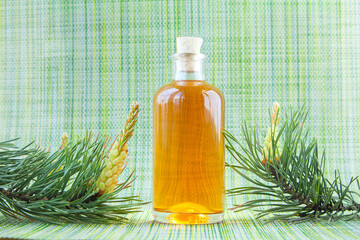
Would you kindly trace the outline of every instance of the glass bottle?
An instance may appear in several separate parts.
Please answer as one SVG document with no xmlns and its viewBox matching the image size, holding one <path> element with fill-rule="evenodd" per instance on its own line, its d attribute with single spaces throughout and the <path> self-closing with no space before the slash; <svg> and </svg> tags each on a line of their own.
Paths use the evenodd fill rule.
<svg viewBox="0 0 360 240">
<path fill-rule="evenodd" d="M 153 108 L 153 215 L 157 221 L 169 223 L 184 224 L 204 224 L 222 221 L 224 209 L 224 140 L 221 132 L 224 126 L 224 98 L 219 90 L 205 81 L 203 66 L 205 55 L 200 54 L 201 38 L 182 37 L 177 39 L 178 53 L 172 56 L 173 66 L 173 81 L 159 89 L 154 97 Z"/>
</svg>

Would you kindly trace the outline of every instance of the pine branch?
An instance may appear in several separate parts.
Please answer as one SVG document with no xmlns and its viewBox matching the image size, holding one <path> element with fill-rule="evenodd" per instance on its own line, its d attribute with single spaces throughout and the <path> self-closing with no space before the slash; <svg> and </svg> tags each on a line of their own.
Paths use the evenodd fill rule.
<svg viewBox="0 0 360 240">
<path fill-rule="evenodd" d="M 324 171 L 326 159 L 325 152 L 320 156 L 316 139 L 309 139 L 309 132 L 303 128 L 307 113 L 304 107 L 297 111 L 291 110 L 289 115 L 285 115 L 286 122 L 279 128 L 280 114 L 279 106 L 275 106 L 271 116 L 271 127 L 267 132 L 263 149 L 256 129 L 250 130 L 245 123 L 242 129 L 244 141 L 240 142 L 227 131 L 222 132 L 227 142 L 226 148 L 238 164 L 233 165 L 228 163 L 226 165 L 250 182 L 253 186 L 236 188 L 227 190 L 227 194 L 234 196 L 244 194 L 258 196 L 254 199 L 231 209 L 237 211 L 256 208 L 259 213 L 258 217 L 270 216 L 266 221 L 285 220 L 292 222 L 300 222 L 325 218 L 331 221 L 342 219 L 348 219 L 359 218 L 360 206 L 358 198 L 360 194 L 350 189 L 355 181 L 359 186 L 358 177 L 352 178 L 348 184 L 344 184 L 338 171 L 335 171 L 335 178 L 332 182 L 324 176 Z M 256 177 L 252 177 L 248 173 L 252 173 Z"/>
<path fill-rule="evenodd" d="M 124 196 L 123 191 L 130 187 L 134 180 L 132 172 L 122 183 L 118 184 L 116 174 L 116 185 L 111 189 L 107 185 L 99 195 L 98 183 L 101 175 L 107 166 L 106 164 L 110 154 L 108 148 L 110 140 L 107 136 L 94 138 L 91 133 L 87 133 L 85 137 L 77 141 L 68 141 L 67 135 L 63 136 L 61 147 L 56 151 L 51 153 L 36 146 L 32 143 L 22 148 L 17 148 L 14 143 L 16 139 L 0 143 L 0 210 L 2 214 L 8 217 L 20 220 L 26 219 L 51 223 L 74 222 L 109 223 L 123 223 L 127 220 L 125 215 L 129 213 L 138 212 L 140 207 L 143 203 L 138 196 Z M 136 102 L 132 107 L 129 118 L 127 120 L 123 131 L 127 137 L 123 141 L 121 147 L 125 149 L 125 145 L 133 133 L 139 110 L 139 106 Z M 117 168 L 117 163 L 121 164 L 121 173 L 124 167 L 122 162 L 118 161 L 110 169 Z"/>
</svg>

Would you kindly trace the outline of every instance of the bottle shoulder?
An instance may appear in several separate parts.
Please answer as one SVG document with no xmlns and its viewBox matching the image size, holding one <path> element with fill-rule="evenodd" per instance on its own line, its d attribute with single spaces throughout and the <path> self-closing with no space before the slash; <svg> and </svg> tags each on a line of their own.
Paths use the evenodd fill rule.
<svg viewBox="0 0 360 240">
<path fill-rule="evenodd" d="M 155 97 L 159 95 L 164 93 L 165 92 L 170 89 L 175 89 L 174 86 L 173 87 L 171 83 L 169 83 L 161 87 L 156 91 L 155 96 Z"/>
<path fill-rule="evenodd" d="M 212 91 L 216 93 L 220 96 L 223 101 L 224 101 L 224 97 L 221 91 L 215 86 L 208 83 L 204 84 L 207 85 L 203 88 L 206 89 L 208 91 Z"/>
<path fill-rule="evenodd" d="M 212 85 L 205 81 L 198 81 L 186 80 L 184 81 L 173 81 L 170 83 L 163 86 L 159 89 L 157 91 L 154 97 L 154 101 L 155 100 L 159 98 L 166 98 L 170 96 L 171 95 L 190 95 L 194 94 L 195 95 L 199 94 L 206 95 L 207 93 L 211 93 L 211 95 L 215 95 L 220 97 L 222 101 L 224 101 L 224 97 L 221 91 L 216 87 Z"/>
</svg>

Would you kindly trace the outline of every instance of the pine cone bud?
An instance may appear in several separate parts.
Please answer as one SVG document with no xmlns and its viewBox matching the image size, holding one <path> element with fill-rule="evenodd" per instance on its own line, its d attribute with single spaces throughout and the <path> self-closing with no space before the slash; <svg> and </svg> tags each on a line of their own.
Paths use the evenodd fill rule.
<svg viewBox="0 0 360 240">
<path fill-rule="evenodd" d="M 114 191 L 115 188 L 118 182 L 117 178 L 119 176 L 123 169 L 123 167 L 125 163 L 125 159 L 127 155 L 128 149 L 128 145 L 126 144 L 121 148 L 123 149 L 119 149 L 120 145 L 120 144 L 117 140 L 113 145 L 105 161 L 106 166 L 103 170 L 96 184 L 96 189 L 98 189 L 98 194 L 101 195 L 108 191 L 109 193 Z"/>
<path fill-rule="evenodd" d="M 275 158 L 278 162 L 279 161 L 281 154 L 280 142 L 278 141 L 275 146 L 273 146 L 272 137 L 276 140 L 278 137 L 279 132 L 278 127 L 280 119 L 280 106 L 278 102 L 274 102 L 273 106 L 273 110 L 271 116 L 271 120 L 272 126 L 268 129 L 267 134 L 264 141 L 264 145 L 263 152 L 264 156 L 263 157 L 262 164 L 265 165 L 265 162 L 270 161 L 268 162 L 272 163 L 271 158 L 272 155 L 274 150 L 273 148 L 275 147 Z"/>
<path fill-rule="evenodd" d="M 68 135 L 65 133 L 64 133 L 61 138 L 61 145 L 59 149 L 60 149 L 60 150 L 64 148 L 68 142 Z"/>
<path fill-rule="evenodd" d="M 105 167 L 96 182 L 95 191 L 99 197 L 106 192 L 110 193 L 113 192 L 116 187 L 118 182 L 117 178 L 122 172 L 124 168 L 125 162 L 125 158 L 127 157 L 128 149 L 128 144 L 126 144 L 133 134 L 139 111 L 139 103 L 135 102 L 131 105 L 131 109 L 123 130 L 121 131 L 120 136 L 114 143 L 108 155 L 105 159 Z"/>
</svg>

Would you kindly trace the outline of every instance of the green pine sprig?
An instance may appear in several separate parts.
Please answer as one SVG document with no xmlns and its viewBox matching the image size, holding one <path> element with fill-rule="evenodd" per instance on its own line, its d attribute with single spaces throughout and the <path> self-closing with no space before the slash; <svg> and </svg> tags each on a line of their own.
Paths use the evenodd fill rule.
<svg viewBox="0 0 360 240">
<path fill-rule="evenodd" d="M 87 133 L 85 137 L 77 141 L 69 141 L 58 150 L 52 153 L 39 147 L 32 143 L 22 148 L 16 147 L 15 143 L 16 139 L 0 143 L 0 210 L 3 215 L 15 219 L 21 220 L 25 219 L 50 223 L 72 222 L 93 223 L 123 223 L 127 221 L 126 214 L 140 211 L 140 207 L 143 203 L 138 196 L 124 196 L 123 191 L 130 187 L 134 179 L 132 173 L 111 192 L 107 191 L 101 195 L 97 194 L 96 187 L 96 182 L 105 166 L 104 162 L 109 152 L 110 138 L 105 136 L 95 138 L 91 133 Z M 130 133 L 124 142 L 129 140 L 134 130 L 137 118 L 138 104 L 135 110 L 134 105 L 127 120 L 124 132 Z M 128 122 L 133 123 L 129 126 Z"/>
<path fill-rule="evenodd" d="M 273 127 L 269 129 L 270 146 L 263 148 L 258 132 L 255 128 L 250 129 L 245 123 L 242 128 L 243 141 L 239 141 L 227 131 L 223 132 L 226 142 L 226 148 L 237 164 L 226 163 L 226 165 L 252 184 L 251 186 L 238 187 L 226 191 L 229 196 L 250 195 L 255 198 L 231 209 L 237 211 L 256 208 L 258 212 L 257 218 L 268 216 L 267 221 L 284 220 L 291 222 L 316 221 L 323 218 L 333 221 L 340 219 L 348 220 L 358 218 L 360 214 L 359 193 L 360 188 L 358 177 L 353 177 L 347 184 L 342 180 L 339 171 L 335 170 L 335 177 L 332 181 L 326 177 L 324 172 L 326 159 L 325 152 L 319 153 L 317 140 L 309 138 L 309 131 L 304 129 L 304 125 L 308 113 L 304 107 L 296 111 L 292 109 L 289 114 L 285 116 L 286 121 L 278 130 L 274 123 L 274 112 L 271 123 Z M 357 182 L 357 191 L 352 190 L 352 184 Z M 278 119 L 278 111 L 275 118 Z M 281 153 L 279 158 L 279 148 Z"/>
</svg>

